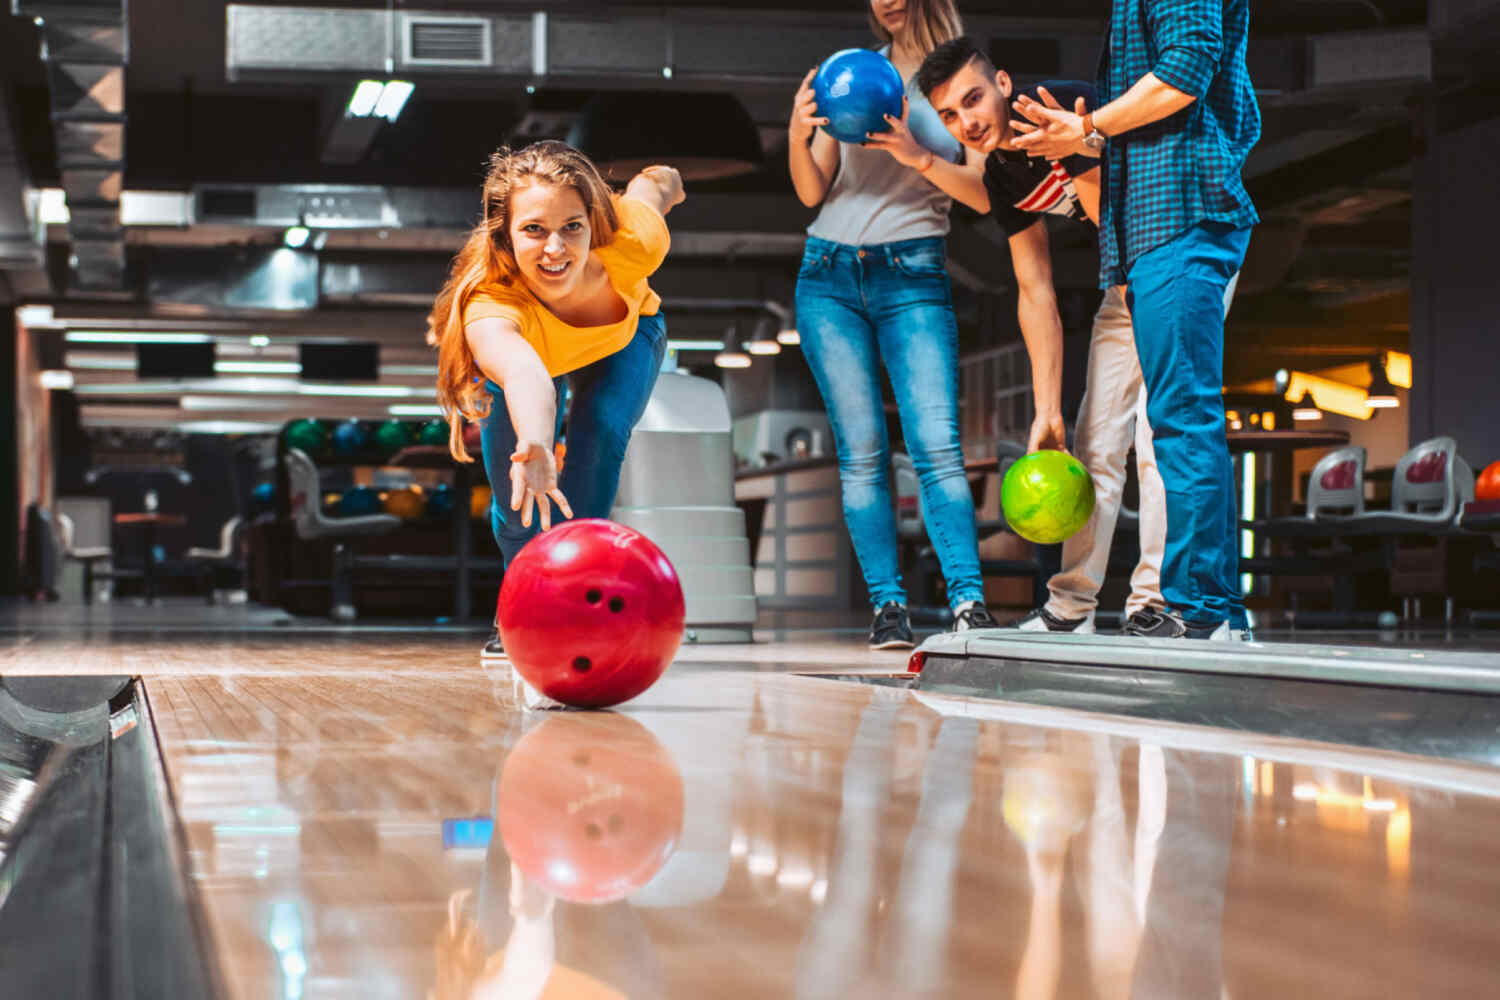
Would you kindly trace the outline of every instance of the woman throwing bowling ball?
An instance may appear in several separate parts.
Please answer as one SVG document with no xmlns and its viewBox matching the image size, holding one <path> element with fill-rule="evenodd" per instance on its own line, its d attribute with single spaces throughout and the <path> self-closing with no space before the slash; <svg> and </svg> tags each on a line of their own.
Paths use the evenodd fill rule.
<svg viewBox="0 0 1500 1000">
<path fill-rule="evenodd" d="M 613 505 L 626 446 L 653 389 L 665 351 L 666 333 L 659 298 L 646 283 L 669 251 L 669 233 L 663 216 L 684 199 L 681 177 L 671 166 L 650 166 L 631 180 L 623 195 L 614 195 L 587 157 L 563 143 L 550 141 L 494 154 L 483 187 L 483 217 L 459 253 L 429 317 L 429 338 L 439 350 L 438 398 L 450 422 L 450 450 L 457 461 L 472 461 L 462 441 L 463 420 L 480 421 L 483 462 L 495 493 L 489 510 L 494 537 L 507 564 L 536 532 L 551 526 L 553 504 L 563 517 L 607 518 Z M 567 462 L 559 475 L 553 442 L 560 428 L 559 398 L 565 386 L 570 394 Z M 503 656 L 498 630 L 484 649 L 487 656 Z M 511 483 L 509 511 L 501 503 L 500 483 Z"/>
<path fill-rule="evenodd" d="M 809 72 L 796 96 L 789 127 L 789 167 L 797 195 L 809 207 L 822 206 L 810 227 L 796 290 L 797 322 L 803 349 L 827 408 L 839 458 L 843 510 L 875 612 L 870 635 L 871 648 L 909 648 L 913 641 L 899 568 L 890 453 L 879 372 L 882 363 L 890 376 L 906 446 L 919 478 L 927 530 L 939 557 L 957 630 L 995 625 L 984 605 L 972 497 L 964 471 L 958 429 L 957 331 L 944 255 L 950 197 L 933 182 L 937 177 L 979 211 L 989 210 L 980 157 L 970 164 L 912 79 L 928 51 L 963 32 L 952 0 L 870 0 L 870 24 L 906 86 L 902 117 L 886 117 L 887 131 L 871 133 L 864 144 L 841 143 L 824 131 L 812 84 L 816 71 Z"/>
</svg>

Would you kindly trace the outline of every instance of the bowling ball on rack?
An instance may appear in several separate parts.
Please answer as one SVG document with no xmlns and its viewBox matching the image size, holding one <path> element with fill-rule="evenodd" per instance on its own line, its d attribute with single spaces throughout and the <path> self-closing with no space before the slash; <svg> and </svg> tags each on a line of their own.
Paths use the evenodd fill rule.
<svg viewBox="0 0 1500 1000">
<path fill-rule="evenodd" d="M 685 805 L 683 777 L 670 751 L 641 723 L 618 713 L 554 714 L 526 734 L 507 755 L 495 793 L 496 830 L 511 861 L 530 881 L 557 898 L 576 903 L 600 904 L 618 901 L 647 884 L 661 870 L 681 839 Z"/>
<path fill-rule="evenodd" d="M 427 491 L 426 498 L 425 514 L 431 518 L 445 520 L 451 518 L 455 503 L 454 492 L 450 486 L 445 483 L 436 486 Z"/>
<path fill-rule="evenodd" d="M 685 625 L 685 600 L 675 568 L 657 546 L 637 531 L 603 519 L 582 519 L 564 523 L 531 539 L 506 569 L 498 598 L 496 619 L 513 668 L 541 695 L 573 707 L 604 707 L 628 701 L 648 689 L 665 671 L 680 645 Z"/>
<path fill-rule="evenodd" d="M 449 427 L 447 422 L 440 418 L 434 418 L 423 423 L 417 433 L 417 442 L 422 445 L 428 445 L 445 446 L 449 439 Z"/>
<path fill-rule="evenodd" d="M 294 448 L 302 451 L 310 457 L 316 458 L 327 443 L 327 429 L 321 421 L 306 418 L 293 421 L 286 425 L 283 434 L 283 439 L 287 448 Z"/>
<path fill-rule="evenodd" d="M 381 513 L 383 508 L 379 491 L 367 486 L 358 486 L 345 491 L 337 503 L 336 514 L 341 517 L 359 517 Z"/>
<path fill-rule="evenodd" d="M 271 511 L 274 505 L 275 497 L 275 491 L 274 484 L 269 482 L 258 483 L 253 489 L 251 496 L 251 511 L 255 514 L 263 513 Z"/>
<path fill-rule="evenodd" d="M 342 458 L 353 458 L 365 451 L 369 443 L 369 434 L 363 423 L 356 419 L 349 419 L 339 424 L 334 430 L 331 438 L 333 451 Z"/>
<path fill-rule="evenodd" d="M 471 488 L 470 501 L 470 514 L 472 519 L 488 519 L 493 495 L 490 487 L 486 485 L 477 485 Z"/>
<path fill-rule="evenodd" d="M 1071 536 L 1088 522 L 1094 508 L 1095 496 L 1092 480 L 1081 462 L 1064 452 L 1051 450 L 1041 450 L 1027 455 L 1013 463 L 1004 475 L 1001 488 L 1001 506 L 1010 529 L 1023 538 L 1039 544 L 1055 544 Z"/>
<path fill-rule="evenodd" d="M 414 520 L 422 516 L 425 510 L 425 500 L 420 490 L 408 487 L 388 490 L 383 501 L 383 508 L 386 513 L 394 515 L 406 520 Z"/>
<path fill-rule="evenodd" d="M 829 120 L 823 129 L 842 143 L 864 144 L 868 133 L 890 131 L 885 114 L 900 119 L 905 88 L 898 72 L 886 57 L 873 50 L 854 48 L 837 51 L 819 66 L 812 83 L 818 115 Z"/>
<path fill-rule="evenodd" d="M 1487 501 L 1491 502 L 1500 501 L 1500 461 L 1496 461 L 1487 466 L 1478 477 L 1475 487 L 1475 499 L 1481 501 Z"/>
<path fill-rule="evenodd" d="M 397 419 L 392 419 L 381 423 L 374 433 L 375 447 L 383 457 L 391 457 L 411 443 L 411 430 L 405 422 Z"/>
<path fill-rule="evenodd" d="M 468 422 L 463 425 L 462 432 L 462 439 L 465 447 L 469 454 L 476 459 L 480 458 L 482 452 L 480 423 Z"/>
</svg>

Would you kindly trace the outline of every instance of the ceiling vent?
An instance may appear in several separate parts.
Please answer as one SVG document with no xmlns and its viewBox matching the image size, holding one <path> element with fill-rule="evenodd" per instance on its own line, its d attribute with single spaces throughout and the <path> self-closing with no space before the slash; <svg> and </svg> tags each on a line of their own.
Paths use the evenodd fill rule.
<svg viewBox="0 0 1500 1000">
<path fill-rule="evenodd" d="M 491 24 L 487 18 L 460 17 L 445 17 L 423 14 L 404 16 L 402 20 L 402 63 L 407 66 L 458 67 L 488 68 L 491 64 Z"/>
</svg>

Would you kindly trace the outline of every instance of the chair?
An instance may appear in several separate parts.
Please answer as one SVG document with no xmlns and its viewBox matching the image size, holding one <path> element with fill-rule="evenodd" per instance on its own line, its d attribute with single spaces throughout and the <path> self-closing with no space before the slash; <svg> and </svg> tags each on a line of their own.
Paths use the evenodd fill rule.
<svg viewBox="0 0 1500 1000">
<path fill-rule="evenodd" d="M 292 518 L 298 537 L 308 541 L 326 539 L 333 543 L 332 601 L 331 618 L 340 621 L 353 621 L 357 616 L 353 601 L 354 542 L 359 538 L 385 534 L 401 526 L 402 520 L 394 515 L 379 514 L 337 519 L 324 517 L 319 500 L 322 493 L 317 467 L 306 453 L 299 449 L 289 448 L 285 453 Z"/>
<path fill-rule="evenodd" d="M 57 512 L 55 519 L 60 545 L 65 559 L 83 564 L 82 596 L 84 604 L 91 604 L 93 599 L 95 576 L 110 576 L 110 574 L 96 572 L 95 565 L 100 562 L 109 562 L 113 556 L 110 546 L 76 546 L 77 533 L 74 521 L 68 514 Z"/>
<path fill-rule="evenodd" d="M 200 578 L 203 583 L 207 604 L 214 604 L 216 576 L 220 569 L 233 571 L 242 584 L 245 562 L 242 556 L 242 534 L 243 518 L 234 515 L 226 521 L 221 529 L 219 547 L 215 549 L 203 547 L 190 547 L 183 556 L 187 561 L 198 565 Z"/>
<path fill-rule="evenodd" d="M 1473 499 L 1474 473 L 1458 453 L 1455 439 L 1444 436 L 1418 443 L 1399 460 L 1393 473 L 1391 510 L 1362 513 L 1349 517 L 1341 529 L 1347 534 L 1378 538 L 1383 542 L 1385 567 L 1389 573 L 1391 594 L 1402 599 L 1403 617 L 1409 619 L 1420 614 L 1420 596 L 1439 593 L 1445 598 L 1445 620 L 1452 622 L 1456 606 L 1450 588 L 1449 541 L 1461 533 L 1456 521 L 1464 505 Z"/>
</svg>

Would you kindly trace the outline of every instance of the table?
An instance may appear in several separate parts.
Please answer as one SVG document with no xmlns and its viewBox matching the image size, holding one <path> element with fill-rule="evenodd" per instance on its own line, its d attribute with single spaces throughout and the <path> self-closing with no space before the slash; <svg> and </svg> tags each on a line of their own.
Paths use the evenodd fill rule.
<svg viewBox="0 0 1500 1000">
<path fill-rule="evenodd" d="M 1270 456 L 1266 516 L 1273 517 L 1285 516 L 1291 509 L 1293 486 L 1293 462 L 1289 459 L 1293 451 L 1310 448 L 1333 448 L 1347 445 L 1350 438 L 1349 432 L 1342 430 L 1304 430 L 1299 428 L 1282 430 L 1229 430 L 1226 435 L 1231 455 L 1264 454 Z M 1241 510 L 1241 518 L 1253 518 L 1254 513 Z"/>
<path fill-rule="evenodd" d="M 183 515 L 152 512 L 120 513 L 113 516 L 114 525 L 125 526 L 139 525 L 144 527 L 145 544 L 144 579 L 145 599 L 147 603 L 154 603 L 156 599 L 154 546 L 157 525 L 180 526 L 187 523 L 187 518 Z"/>
</svg>

